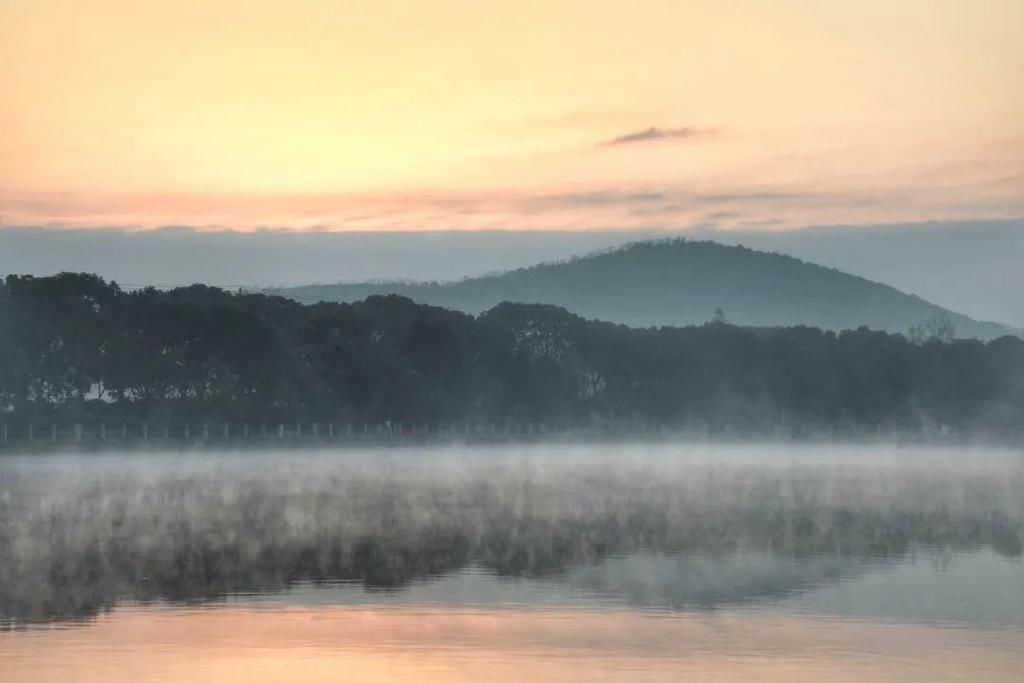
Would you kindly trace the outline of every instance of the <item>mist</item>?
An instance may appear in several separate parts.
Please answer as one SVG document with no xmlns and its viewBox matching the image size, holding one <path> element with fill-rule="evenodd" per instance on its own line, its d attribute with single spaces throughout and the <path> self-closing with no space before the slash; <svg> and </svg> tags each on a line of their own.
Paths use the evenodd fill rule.
<svg viewBox="0 0 1024 683">
<path fill-rule="evenodd" d="M 645 233 L 619 232 L 414 231 L 346 232 L 271 230 L 248 232 L 168 227 L 153 230 L 95 229 L 53 229 L 30 227 L 0 227 L 0 273 L 51 275 L 64 271 L 89 271 L 128 286 L 180 286 L 200 283 L 228 288 L 286 286 L 325 282 L 397 279 L 434 280 L 455 278 L 532 265 L 541 261 L 564 258 L 641 239 Z"/>
<path fill-rule="evenodd" d="M 0 620 L 9 626 L 42 621 L 92 619 L 126 600 L 178 604 L 223 600 L 231 594 L 288 592 L 309 585 L 341 583 L 371 591 L 423 593 L 431 582 L 444 582 L 472 570 L 500 580 L 483 589 L 516 592 L 501 580 L 555 581 L 565 596 L 597 593 L 612 601 L 686 610 L 782 599 L 904 561 L 917 553 L 988 551 L 1020 561 L 1024 529 L 1024 457 L 1018 450 L 868 446 L 661 445 L 540 445 L 284 451 L 10 456 L 0 458 L 0 591 Z M 472 584 L 462 584 L 461 601 L 487 601 L 489 592 L 474 596 Z"/>
<path fill-rule="evenodd" d="M 1024 645 L 1024 110 L 1024 1 L 830 2 L 711 1 L 471 3 L 463 1 L 0 1 L 0 476 L 0 683 L 201 683 L 743 681 L 774 683 L 1020 683 Z"/>
</svg>

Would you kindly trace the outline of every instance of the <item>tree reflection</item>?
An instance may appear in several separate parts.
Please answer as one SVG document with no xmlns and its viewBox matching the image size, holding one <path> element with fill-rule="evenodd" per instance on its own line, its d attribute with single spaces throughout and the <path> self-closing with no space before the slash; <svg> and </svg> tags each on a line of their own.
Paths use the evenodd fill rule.
<svg viewBox="0 0 1024 683">
<path fill-rule="evenodd" d="M 705 606 L 782 595 L 832 581 L 875 564 L 891 562 L 920 547 L 959 551 L 988 548 L 1008 557 L 1020 557 L 1023 522 L 1019 496 L 1024 478 L 1019 470 L 960 473 L 941 470 L 809 467 L 771 468 L 641 463 L 621 468 L 573 463 L 543 467 L 503 462 L 464 465 L 390 461 L 379 465 L 324 461 L 296 468 L 277 460 L 230 466 L 139 463 L 126 459 L 75 468 L 9 468 L 0 479 L 0 615 L 7 624 L 93 617 L 123 600 L 184 602 L 218 600 L 238 592 L 281 591 L 299 582 L 353 581 L 375 590 L 399 590 L 413 582 L 474 565 L 501 576 L 565 577 L 594 590 L 608 589 L 609 580 L 592 569 L 603 560 L 637 553 L 677 557 L 649 571 L 674 572 L 668 605 Z"/>
</svg>

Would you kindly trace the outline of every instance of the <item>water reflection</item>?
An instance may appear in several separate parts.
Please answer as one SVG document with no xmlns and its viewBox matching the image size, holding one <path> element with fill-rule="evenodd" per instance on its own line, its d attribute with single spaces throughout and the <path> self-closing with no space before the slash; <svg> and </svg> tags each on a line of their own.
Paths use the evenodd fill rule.
<svg viewBox="0 0 1024 683">
<path fill-rule="evenodd" d="M 359 582 L 300 583 L 281 593 L 234 594 L 225 602 L 252 608 L 320 607 L 338 605 L 405 609 L 440 608 L 453 610 L 564 609 L 616 610 L 627 609 L 672 616 L 685 612 L 711 615 L 726 612 L 765 612 L 824 616 L 858 620 L 911 622 L 972 627 L 1024 629 L 1024 564 L 986 550 L 965 553 L 925 552 L 896 560 L 868 560 L 855 571 L 838 571 L 836 557 L 788 559 L 771 556 L 708 559 L 640 552 L 574 568 L 563 575 L 537 578 L 498 576 L 484 567 L 471 567 L 437 577 L 419 579 L 398 591 L 369 591 Z"/>
<path fill-rule="evenodd" d="M 463 595 L 470 605 L 545 604 L 543 600 L 610 601 L 643 609 L 701 610 L 787 599 L 905 564 L 916 555 L 983 553 L 1004 563 L 1020 557 L 1024 532 L 1024 473 L 1019 456 L 955 453 L 952 458 L 912 452 L 854 451 L 848 453 L 776 450 L 618 449 L 612 452 L 589 449 L 483 449 L 204 457 L 83 457 L 2 460 L 0 473 L 0 619 L 9 627 L 53 621 L 90 620 L 126 602 L 191 604 L 256 593 L 281 593 L 295 601 L 308 585 L 356 585 L 361 596 L 417 595 L 477 577 L 477 596 Z M 509 596 L 528 584 L 533 593 Z"/>
<path fill-rule="evenodd" d="M 628 611 L 489 609 L 294 607 L 270 611 L 232 605 L 215 609 L 153 610 L 124 609 L 98 619 L 90 628 L 16 632 L 4 635 L 6 649 L 0 649 L 0 667 L 8 683 L 47 681 L 339 681 L 568 681 L 591 680 L 636 681 L 775 681 L 790 683 L 830 681 L 1019 681 L 1022 638 L 1019 632 L 968 631 L 924 625 L 899 625 L 757 613 L 676 614 L 668 617 Z"/>
</svg>

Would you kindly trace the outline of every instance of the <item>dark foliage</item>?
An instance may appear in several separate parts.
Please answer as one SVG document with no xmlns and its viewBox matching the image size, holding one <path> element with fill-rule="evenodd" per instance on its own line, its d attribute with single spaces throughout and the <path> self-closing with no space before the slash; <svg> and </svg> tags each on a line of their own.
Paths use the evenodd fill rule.
<svg viewBox="0 0 1024 683">
<path fill-rule="evenodd" d="M 1012 336 L 994 340 L 912 343 L 902 336 L 861 328 L 837 333 L 814 328 L 743 328 L 718 320 L 698 327 L 637 329 L 587 320 L 554 306 L 502 303 L 477 317 L 416 303 L 400 296 L 372 296 L 358 303 L 324 303 L 308 306 L 280 297 L 232 293 L 200 285 L 168 291 L 126 291 L 93 275 L 63 274 L 52 278 L 8 277 L 0 290 L 0 403 L 8 412 L 3 421 L 116 419 L 273 421 L 284 420 L 433 422 L 458 419 L 530 421 L 625 428 L 656 424 L 716 433 L 855 434 L 932 431 L 942 434 L 1019 436 L 1024 428 L 1024 341 Z"/>
</svg>

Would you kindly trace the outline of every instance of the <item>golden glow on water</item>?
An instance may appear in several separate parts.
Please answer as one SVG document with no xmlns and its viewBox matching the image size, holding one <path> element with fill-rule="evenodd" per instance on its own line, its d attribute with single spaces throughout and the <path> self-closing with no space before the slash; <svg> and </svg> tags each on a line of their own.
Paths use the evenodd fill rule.
<svg viewBox="0 0 1024 683">
<path fill-rule="evenodd" d="M 178 458 L 105 456 L 29 457 L 5 461 L 0 496 L 13 515 L 3 526 L 8 553 L 0 557 L 0 636 L 0 682 L 164 683 L 230 681 L 603 681 L 948 682 L 1019 682 L 1024 639 L 1021 548 L 1021 460 L 1017 451 L 817 447 L 656 448 L 609 446 L 455 447 L 434 451 L 323 453 L 290 451 Z"/>
<path fill-rule="evenodd" d="M 234 605 L 178 609 L 124 608 L 85 626 L 10 632 L 0 635 L 0 670 L 6 683 L 49 681 L 113 682 L 124 681 L 536 681 L 614 680 L 619 681 L 784 681 L 788 683 L 886 681 L 1019 681 L 1024 634 L 1016 630 L 971 630 L 920 624 L 884 623 L 731 611 L 671 615 L 608 610 L 438 609 L 334 606 L 270 609 Z"/>
</svg>

